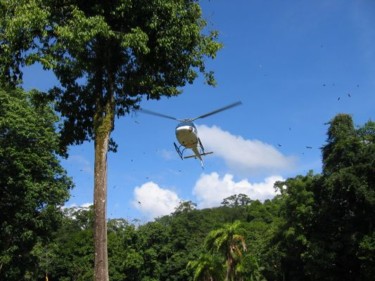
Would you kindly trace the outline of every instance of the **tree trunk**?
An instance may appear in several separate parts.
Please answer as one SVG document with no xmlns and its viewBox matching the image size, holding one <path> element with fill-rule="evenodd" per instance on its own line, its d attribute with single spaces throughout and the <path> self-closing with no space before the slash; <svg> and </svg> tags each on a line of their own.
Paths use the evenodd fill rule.
<svg viewBox="0 0 375 281">
<path fill-rule="evenodd" d="M 95 171 L 94 188 L 94 235 L 95 255 L 94 259 L 95 263 L 94 281 L 109 281 L 108 268 L 107 236 L 106 210 L 107 206 L 107 155 L 109 139 L 109 134 L 106 136 L 96 136 L 95 143 Z"/>
<path fill-rule="evenodd" d="M 94 244 L 95 248 L 94 267 L 94 281 L 109 281 L 108 266 L 107 234 L 107 223 L 106 219 L 107 207 L 107 155 L 109 144 L 110 134 L 113 128 L 114 116 L 114 108 L 113 95 L 102 110 L 104 111 L 98 110 L 94 118 L 95 138 L 95 147 L 94 190 Z"/>
</svg>

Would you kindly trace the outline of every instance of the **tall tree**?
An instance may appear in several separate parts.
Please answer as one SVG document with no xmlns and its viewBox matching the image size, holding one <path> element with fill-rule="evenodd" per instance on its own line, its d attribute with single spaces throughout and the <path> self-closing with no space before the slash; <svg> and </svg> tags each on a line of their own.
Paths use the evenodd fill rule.
<svg viewBox="0 0 375 281">
<path fill-rule="evenodd" d="M 370 245 L 374 238 L 375 211 L 375 169 L 375 123 L 370 121 L 362 127 L 355 129 L 351 116 L 346 114 L 340 114 L 331 119 L 327 142 L 323 148 L 323 175 L 321 183 L 315 187 L 315 193 L 317 205 L 316 232 L 316 241 L 313 248 L 318 255 L 313 255 L 315 259 L 315 268 L 320 267 L 319 271 L 311 271 L 316 274 L 324 274 L 334 280 L 368 280 L 372 278 L 367 270 L 369 264 L 375 265 L 370 260 L 359 257 L 359 253 L 366 248 L 364 252 L 367 258 L 370 253 L 374 256 L 374 247 Z M 322 267 L 318 262 L 323 260 L 327 261 Z M 321 279 L 319 275 L 315 275 L 315 279 Z"/>
<path fill-rule="evenodd" d="M 26 93 L 18 89 L 10 91 L 0 90 L 0 225 L 0 280 L 21 280 L 26 278 L 25 273 L 34 272 L 36 261 L 31 253 L 33 248 L 45 244 L 57 226 L 61 218 L 60 208 L 68 198 L 68 194 L 72 184 L 66 173 L 60 165 L 58 157 L 59 149 L 59 136 L 55 131 L 55 124 L 57 117 L 49 105 L 38 101 L 36 92 Z"/>
<path fill-rule="evenodd" d="M 341 168 L 346 167 L 352 165 L 356 155 L 359 151 L 360 147 L 360 143 L 355 129 L 353 121 L 350 115 L 344 114 L 339 114 L 330 121 L 330 126 L 327 133 L 327 144 L 322 148 L 323 156 L 323 170 L 324 174 L 329 175 L 340 170 Z"/>
<path fill-rule="evenodd" d="M 73 0 L 63 1 L 37 0 L 27 1 L 10 0 L 1 2 L 1 12 L 5 17 L 0 23 L 0 40 L 2 44 L 0 60 L 6 62 L 1 70 L 5 78 L 1 83 L 16 84 L 21 75 L 19 65 L 25 63 L 41 62 L 44 67 L 53 69 L 62 86 L 53 88 L 51 93 L 56 100 L 57 109 L 64 119 L 64 126 L 62 130 L 62 144 L 79 144 L 87 140 L 94 140 L 95 152 L 94 206 L 95 216 L 94 234 L 95 238 L 95 280 L 108 280 L 108 265 L 106 215 L 107 189 L 107 151 L 116 147 L 110 136 L 114 128 L 115 117 L 123 115 L 136 107 L 142 96 L 152 99 L 158 99 L 162 96 L 172 97 L 181 93 L 181 87 L 194 81 L 200 71 L 204 75 L 208 84 L 215 85 L 212 72 L 205 70 L 205 57 L 214 58 L 221 45 L 216 42 L 217 32 L 205 32 L 206 23 L 197 0 L 139 0 L 85 1 Z"/>
</svg>

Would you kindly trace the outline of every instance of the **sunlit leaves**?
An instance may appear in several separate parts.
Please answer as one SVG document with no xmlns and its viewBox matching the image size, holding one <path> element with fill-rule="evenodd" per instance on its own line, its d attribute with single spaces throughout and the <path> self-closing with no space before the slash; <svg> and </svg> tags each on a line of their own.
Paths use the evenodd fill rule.
<svg viewBox="0 0 375 281">
<path fill-rule="evenodd" d="M 221 258 L 219 256 L 210 254 L 202 253 L 197 260 L 191 261 L 186 266 L 194 272 L 193 281 L 205 280 L 223 280 L 225 276 L 225 269 L 222 262 Z"/>
<path fill-rule="evenodd" d="M 136 28 L 132 28 L 130 32 L 121 36 L 121 46 L 124 48 L 132 48 L 135 53 L 140 54 L 148 54 L 150 51 L 148 44 L 148 35 L 142 30 L 138 27 L 134 27 Z"/>
<path fill-rule="evenodd" d="M 57 26 L 55 30 L 58 39 L 62 41 L 67 51 L 77 48 L 84 48 L 97 36 L 108 36 L 113 35 L 109 26 L 106 22 L 104 17 L 100 15 L 90 16 L 92 17 L 86 17 L 84 12 L 73 6 L 73 7 L 70 13 L 71 15 L 67 20 L 66 24 Z"/>
<path fill-rule="evenodd" d="M 37 254 L 33 256 L 28 254 L 37 243 L 42 243 L 58 225 L 61 215 L 59 209 L 68 197 L 68 191 L 72 187 L 72 183 L 59 163 L 57 156 L 59 152 L 58 141 L 59 136 L 55 131 L 55 122 L 57 118 L 48 104 L 36 99 L 37 93 L 33 92 L 26 94 L 20 90 L 8 91 L 0 90 L 0 211 L 1 215 L 0 224 L 1 229 L 0 236 L 0 258 L 2 262 L 0 273 L 0 278 L 6 280 L 22 279 L 28 270 L 33 268 Z"/>
<path fill-rule="evenodd" d="M 45 36 L 48 28 L 48 20 L 49 12 L 48 8 L 43 6 L 43 0 L 23 0 L 19 1 L 9 0 L 2 0 L 0 3 L 0 86 L 13 86 L 19 84 L 22 78 L 21 66 L 36 60 L 35 55 L 38 51 L 34 50 L 38 41 Z"/>
</svg>

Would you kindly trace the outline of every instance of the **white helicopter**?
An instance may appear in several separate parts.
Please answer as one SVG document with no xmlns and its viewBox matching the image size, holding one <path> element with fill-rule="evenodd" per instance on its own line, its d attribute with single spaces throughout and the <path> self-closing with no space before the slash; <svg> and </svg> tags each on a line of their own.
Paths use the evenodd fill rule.
<svg viewBox="0 0 375 281">
<path fill-rule="evenodd" d="M 197 129 L 193 122 L 198 119 L 204 118 L 242 104 L 242 102 L 238 101 L 228 105 L 205 114 L 199 116 L 194 118 L 180 119 L 174 117 L 159 113 L 151 111 L 146 109 L 140 108 L 141 112 L 161 117 L 178 121 L 179 123 L 175 129 L 176 137 L 180 145 L 173 143 L 176 150 L 181 159 L 192 158 L 199 159 L 203 169 L 203 161 L 202 156 L 214 153 L 212 152 L 205 152 L 204 148 L 200 139 L 198 135 Z M 193 155 L 185 156 L 183 154 L 186 149 L 191 149 L 194 153 Z"/>
</svg>

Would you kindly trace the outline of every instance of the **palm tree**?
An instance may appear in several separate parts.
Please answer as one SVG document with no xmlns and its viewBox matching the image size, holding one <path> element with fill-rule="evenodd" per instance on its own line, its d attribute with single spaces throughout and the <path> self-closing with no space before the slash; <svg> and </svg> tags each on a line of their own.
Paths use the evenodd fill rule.
<svg viewBox="0 0 375 281">
<path fill-rule="evenodd" d="M 241 221 L 236 221 L 231 224 L 226 224 L 220 229 L 211 231 L 208 235 L 205 242 L 206 248 L 211 252 L 217 251 L 223 254 L 225 258 L 226 270 L 226 275 L 225 280 L 228 281 L 234 280 L 236 271 L 235 270 L 236 266 L 241 260 L 243 252 L 247 250 L 244 236 L 242 234 L 244 230 L 241 225 Z"/>
<path fill-rule="evenodd" d="M 194 275 L 193 280 L 196 281 L 218 281 L 223 279 L 224 273 L 224 269 L 220 258 L 215 255 L 205 254 L 201 254 L 198 259 L 199 260 L 191 261 L 186 266 L 194 271 Z"/>
</svg>

